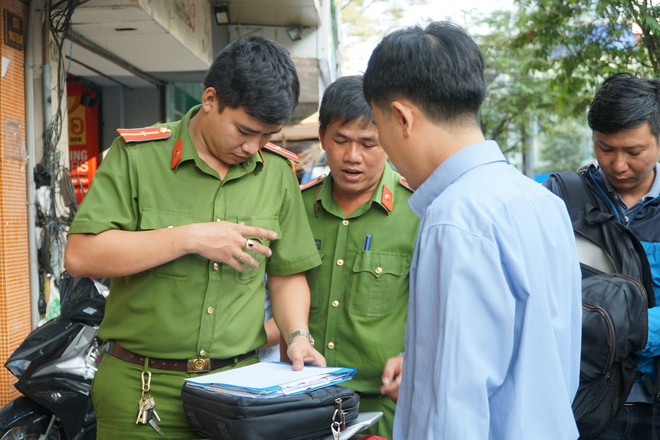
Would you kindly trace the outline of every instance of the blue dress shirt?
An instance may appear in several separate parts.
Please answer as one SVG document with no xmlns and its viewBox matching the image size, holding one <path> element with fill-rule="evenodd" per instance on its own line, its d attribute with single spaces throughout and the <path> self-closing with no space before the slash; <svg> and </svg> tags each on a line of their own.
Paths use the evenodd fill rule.
<svg viewBox="0 0 660 440">
<path fill-rule="evenodd" d="M 579 383 L 581 333 L 581 278 L 572 227 L 563 201 L 509 165 L 494 141 L 487 141 L 470 146 L 451 156 L 418 188 L 409 201 L 411 208 L 422 219 L 410 273 L 410 302 L 406 334 L 404 367 L 394 426 L 394 439 L 461 440 L 575 439 L 579 436 L 570 407 Z"/>
</svg>

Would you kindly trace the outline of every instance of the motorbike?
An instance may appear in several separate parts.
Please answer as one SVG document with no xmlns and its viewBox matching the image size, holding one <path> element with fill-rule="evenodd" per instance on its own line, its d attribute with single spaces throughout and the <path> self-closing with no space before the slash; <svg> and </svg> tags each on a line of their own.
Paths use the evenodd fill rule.
<svg viewBox="0 0 660 440">
<path fill-rule="evenodd" d="M 13 386 L 23 394 L 0 410 L 0 440 L 90 440 L 96 438 L 96 421 L 91 398 L 92 381 L 97 369 L 104 344 L 96 335 L 103 316 L 108 289 L 103 283 L 87 278 L 74 278 L 64 274 L 59 283 L 60 297 L 60 315 L 33 330 L 7 360 L 5 366 L 18 380 Z"/>
</svg>

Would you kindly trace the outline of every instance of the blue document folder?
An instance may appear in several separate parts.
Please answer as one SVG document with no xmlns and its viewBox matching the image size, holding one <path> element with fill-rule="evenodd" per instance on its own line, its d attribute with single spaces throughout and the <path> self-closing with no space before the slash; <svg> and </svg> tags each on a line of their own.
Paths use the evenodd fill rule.
<svg viewBox="0 0 660 440">
<path fill-rule="evenodd" d="M 290 364 L 279 362 L 261 362 L 249 366 L 236 368 L 230 370 L 202 375 L 186 379 L 190 385 L 210 391 L 244 397 L 250 397 L 269 398 L 297 394 L 345 382 L 353 377 L 357 371 L 353 368 L 305 366 L 303 370 L 294 372 Z"/>
</svg>

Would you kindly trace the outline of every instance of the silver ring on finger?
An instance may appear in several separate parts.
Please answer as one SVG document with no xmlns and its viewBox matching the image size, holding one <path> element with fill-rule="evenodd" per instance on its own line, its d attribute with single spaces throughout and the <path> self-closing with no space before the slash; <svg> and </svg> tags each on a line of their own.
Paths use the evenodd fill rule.
<svg viewBox="0 0 660 440">
<path fill-rule="evenodd" d="M 253 240 L 249 239 L 247 239 L 246 243 L 246 247 L 247 249 L 251 249 L 253 248 L 255 244 Z"/>
</svg>

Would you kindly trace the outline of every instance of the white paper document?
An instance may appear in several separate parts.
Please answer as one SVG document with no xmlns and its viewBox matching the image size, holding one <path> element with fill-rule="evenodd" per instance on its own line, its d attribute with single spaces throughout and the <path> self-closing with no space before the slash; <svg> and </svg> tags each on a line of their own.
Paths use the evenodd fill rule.
<svg viewBox="0 0 660 440">
<path fill-rule="evenodd" d="M 293 371 L 290 364 L 278 362 L 260 362 L 260 363 L 221 372 L 208 374 L 186 379 L 190 385 L 204 389 L 211 392 L 218 392 L 238 396 L 268 398 L 296 394 L 338 384 L 351 379 L 356 373 L 356 369 L 341 367 L 325 367 L 305 366 L 303 370 Z"/>
</svg>

